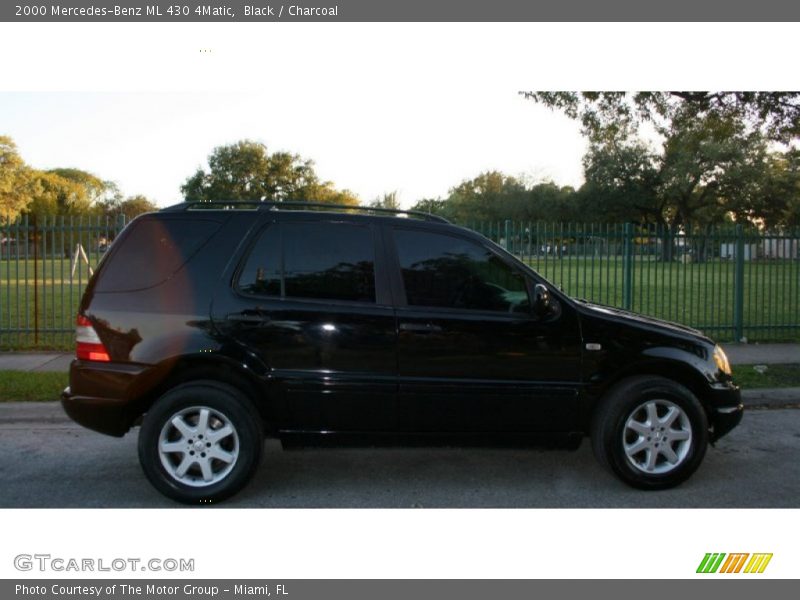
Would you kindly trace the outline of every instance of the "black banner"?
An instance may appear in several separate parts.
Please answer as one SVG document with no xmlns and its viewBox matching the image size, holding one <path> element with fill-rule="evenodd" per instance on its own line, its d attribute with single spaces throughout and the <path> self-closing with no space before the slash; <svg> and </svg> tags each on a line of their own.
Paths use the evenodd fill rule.
<svg viewBox="0 0 800 600">
<path fill-rule="evenodd" d="M 229 0 L 225 2 L 179 1 L 173 3 L 156 0 L 52 0 L 19 0 L 0 4 L 0 21 L 63 22 L 257 22 L 267 21 L 288 22 L 544 22 L 564 21 L 571 22 L 699 21 L 712 22 L 757 21 L 797 21 L 800 16 L 800 3 L 783 0 L 762 0 L 758 2 L 743 0 L 673 0 L 669 2 L 659 2 L 636 0 L 396 0 L 306 0 L 296 3 L 249 0 Z"/>
<path fill-rule="evenodd" d="M 734 600 L 757 597 L 764 600 L 792 597 L 797 582 L 786 580 L 756 580 L 739 577 L 722 579 L 711 576 L 702 580 L 672 580 L 652 581 L 630 580 L 348 580 L 72 580 L 3 580 L 0 584 L 0 596 L 6 600 L 17 599 L 83 600 L 94 598 L 105 600 L 238 600 L 245 598 L 256 600 L 364 600 L 440 600 L 444 598 L 457 598 L 461 600 L 529 600 L 537 598 L 635 598 L 645 595 L 650 600 L 672 600 L 676 597 L 698 597 L 703 594 Z"/>
</svg>

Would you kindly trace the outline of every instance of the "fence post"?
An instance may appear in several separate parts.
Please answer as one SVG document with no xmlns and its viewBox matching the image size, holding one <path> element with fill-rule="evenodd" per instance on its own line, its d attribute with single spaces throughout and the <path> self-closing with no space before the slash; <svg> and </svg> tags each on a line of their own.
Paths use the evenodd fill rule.
<svg viewBox="0 0 800 600">
<path fill-rule="evenodd" d="M 737 223 L 736 228 L 735 252 L 734 257 L 735 261 L 734 284 L 734 332 L 736 341 L 740 342 L 744 339 L 743 324 L 744 302 L 744 279 L 745 243 L 743 226 Z"/>
<path fill-rule="evenodd" d="M 33 226 L 34 254 L 33 252 L 34 270 L 34 346 L 38 348 L 39 338 L 39 314 L 38 275 L 38 236 L 37 217 L 34 213 L 32 222 Z"/>
<path fill-rule="evenodd" d="M 633 226 L 630 222 L 624 224 L 623 235 L 623 308 L 626 310 L 631 310 L 632 306 L 633 291 L 632 287 L 633 279 Z"/>
</svg>

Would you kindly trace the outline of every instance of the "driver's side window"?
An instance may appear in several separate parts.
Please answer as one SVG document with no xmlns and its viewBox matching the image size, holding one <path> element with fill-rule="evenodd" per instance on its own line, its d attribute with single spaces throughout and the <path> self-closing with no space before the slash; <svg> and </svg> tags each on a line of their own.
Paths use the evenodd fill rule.
<svg viewBox="0 0 800 600">
<path fill-rule="evenodd" d="M 523 275 L 508 265 L 492 252 L 479 244 L 456 236 L 410 229 L 396 229 L 394 234 L 408 306 L 435 307 L 513 313 L 529 313 L 530 305 L 526 283 Z"/>
</svg>

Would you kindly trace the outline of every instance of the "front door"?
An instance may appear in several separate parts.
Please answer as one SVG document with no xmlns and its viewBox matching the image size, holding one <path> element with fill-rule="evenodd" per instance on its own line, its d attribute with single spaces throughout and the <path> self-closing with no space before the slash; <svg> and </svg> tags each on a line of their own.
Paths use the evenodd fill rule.
<svg viewBox="0 0 800 600">
<path fill-rule="evenodd" d="M 580 341 L 577 316 L 565 303 L 556 301 L 550 314 L 537 318 L 532 312 L 529 297 L 531 277 L 498 250 L 472 236 L 428 231 L 410 226 L 394 227 L 393 238 L 397 259 L 395 283 L 403 306 L 398 307 L 399 427 L 409 432 L 496 433 L 566 432 L 576 428 L 579 375 Z"/>
</svg>

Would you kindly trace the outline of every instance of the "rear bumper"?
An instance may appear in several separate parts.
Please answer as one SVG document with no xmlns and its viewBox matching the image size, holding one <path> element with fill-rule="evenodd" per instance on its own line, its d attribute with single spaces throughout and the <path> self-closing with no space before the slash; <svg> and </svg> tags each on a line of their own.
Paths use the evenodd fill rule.
<svg viewBox="0 0 800 600">
<path fill-rule="evenodd" d="M 712 395 L 710 405 L 711 408 L 709 417 L 712 430 L 710 438 L 712 442 L 718 440 L 729 432 L 741 422 L 744 410 L 744 406 L 741 400 L 741 392 L 738 386 L 731 385 L 726 387 L 716 388 L 712 391 Z"/>
<path fill-rule="evenodd" d="M 66 413 L 72 420 L 85 427 L 112 436 L 121 437 L 129 430 L 131 422 L 128 417 L 127 405 L 124 401 L 88 396 L 75 395 L 71 393 L 71 387 L 67 387 L 61 394 L 61 403 Z"/>
<path fill-rule="evenodd" d="M 70 364 L 70 386 L 63 391 L 61 397 L 62 406 L 69 417 L 84 427 L 109 435 L 120 437 L 126 433 L 134 422 L 141 414 L 141 394 L 137 393 L 141 377 L 150 367 L 142 365 L 96 362 L 75 360 Z"/>
</svg>

